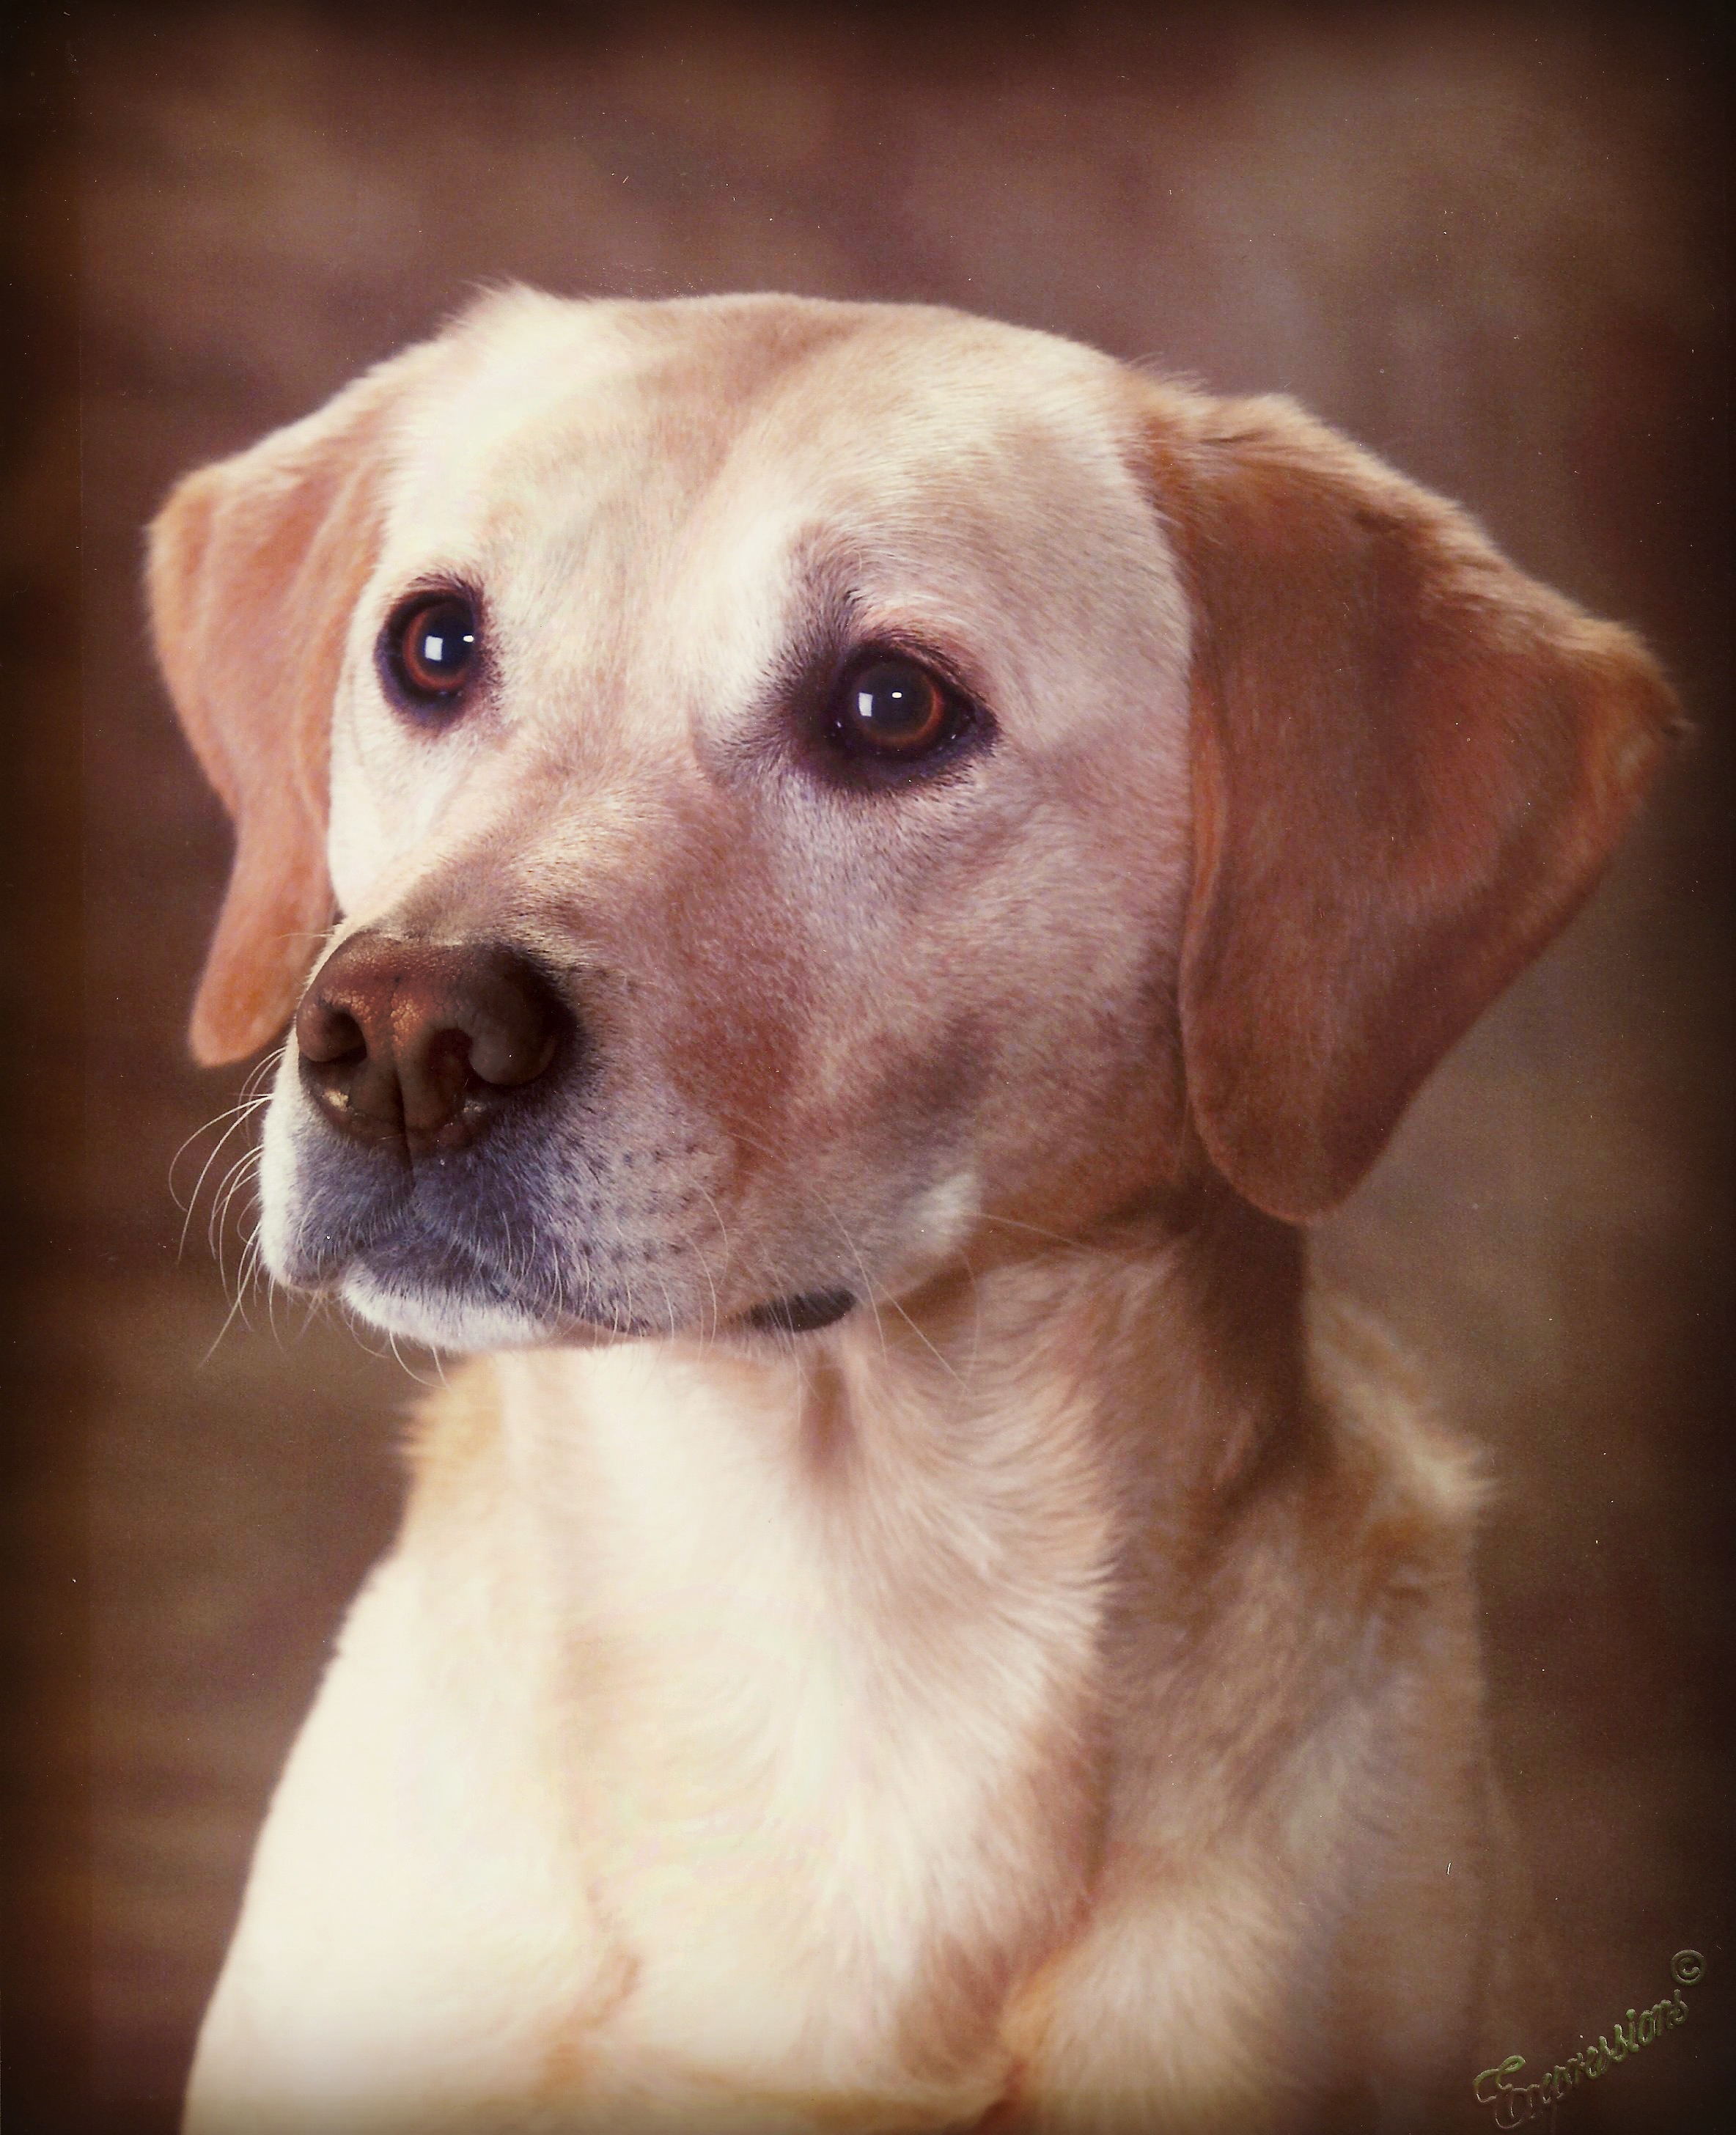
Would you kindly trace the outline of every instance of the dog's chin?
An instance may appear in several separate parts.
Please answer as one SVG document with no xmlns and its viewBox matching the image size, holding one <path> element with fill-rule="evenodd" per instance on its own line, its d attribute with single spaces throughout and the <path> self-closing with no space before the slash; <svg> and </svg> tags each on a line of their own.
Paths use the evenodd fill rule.
<svg viewBox="0 0 1736 2135">
<path fill-rule="evenodd" d="M 717 1326 L 603 1326 L 551 1318 L 500 1300 L 407 1284 L 354 1263 L 336 1281 L 334 1292 L 355 1316 L 394 1339 L 449 1353 L 475 1354 L 554 1346 L 594 1347 L 650 1334 L 666 1339 L 776 1336 L 815 1332 L 834 1324 L 853 1310 L 858 1300 L 849 1291 L 829 1289 L 771 1300 Z"/>
<path fill-rule="evenodd" d="M 352 1264 L 335 1285 L 336 1294 L 355 1315 L 393 1339 L 451 1353 L 477 1353 L 548 1346 L 552 1343 L 607 1339 L 602 1330 L 558 1326 L 526 1308 L 499 1300 L 467 1295 L 462 1291 L 418 1286 L 381 1276 L 361 1264 Z"/>
</svg>

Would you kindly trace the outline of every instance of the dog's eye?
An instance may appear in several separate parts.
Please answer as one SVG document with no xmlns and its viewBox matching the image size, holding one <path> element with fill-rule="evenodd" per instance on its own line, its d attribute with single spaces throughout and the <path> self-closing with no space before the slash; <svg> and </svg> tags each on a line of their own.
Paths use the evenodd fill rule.
<svg viewBox="0 0 1736 2135">
<path fill-rule="evenodd" d="M 381 648 L 385 668 L 399 695 L 412 709 L 441 712 L 452 707 L 471 679 L 477 662 L 479 633 L 475 612 L 469 601 L 457 594 L 420 595 L 397 612 L 386 626 Z"/>
<path fill-rule="evenodd" d="M 878 656 L 847 671 L 834 698 L 829 714 L 830 730 L 839 746 L 853 757 L 873 758 L 885 763 L 912 761 L 928 755 L 957 738 L 969 723 L 969 709 L 931 673 L 912 660 Z"/>
</svg>

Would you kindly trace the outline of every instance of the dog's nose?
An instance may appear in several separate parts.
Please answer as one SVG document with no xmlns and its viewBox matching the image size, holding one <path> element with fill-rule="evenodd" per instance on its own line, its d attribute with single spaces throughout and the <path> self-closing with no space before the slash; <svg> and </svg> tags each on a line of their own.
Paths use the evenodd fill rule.
<svg viewBox="0 0 1736 2135">
<path fill-rule="evenodd" d="M 573 1026 L 572 1016 L 538 971 L 514 952 L 493 944 L 441 945 L 364 931 L 344 943 L 319 971 L 298 1007 L 295 1024 L 303 1087 L 331 1124 L 348 1136 L 419 1155 L 462 1149 L 546 1072 Z"/>
</svg>

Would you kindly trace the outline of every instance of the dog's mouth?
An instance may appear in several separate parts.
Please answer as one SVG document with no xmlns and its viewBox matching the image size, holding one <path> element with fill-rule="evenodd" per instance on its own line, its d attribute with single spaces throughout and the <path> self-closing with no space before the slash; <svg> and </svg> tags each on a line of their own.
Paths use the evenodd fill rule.
<svg viewBox="0 0 1736 2135">
<path fill-rule="evenodd" d="M 718 1306 L 722 1270 L 708 1267 L 694 1239 L 670 1235 L 578 1237 L 547 1208 L 516 1201 L 508 1213 L 500 1196 L 477 1194 L 473 1182 L 417 1176 L 369 1193 L 317 1177 L 268 1256 L 276 1278 L 293 1288 L 336 1295 L 367 1323 L 436 1348 L 477 1348 L 733 1333 L 789 1337 L 820 1330 L 842 1320 L 859 1302 L 856 1290 L 834 1285 L 780 1291 L 745 1307 Z"/>
<path fill-rule="evenodd" d="M 741 1316 L 741 1324 L 755 1330 L 795 1334 L 816 1330 L 835 1323 L 853 1309 L 858 1300 L 853 1293 L 843 1289 L 827 1289 L 781 1298 L 757 1305 Z"/>
<path fill-rule="evenodd" d="M 626 1308 L 621 1298 L 515 1269 L 510 1276 L 453 1241 L 376 1240 L 351 1254 L 333 1286 L 354 1310 L 392 1333 L 408 1333 L 435 1346 L 515 1347 L 735 1332 L 789 1336 L 819 1331 L 847 1317 L 859 1300 L 849 1289 L 829 1288 L 777 1296 L 720 1321 L 703 1312 L 690 1326 L 672 1305 L 666 1317 L 645 1317 Z"/>
<path fill-rule="evenodd" d="M 609 1316 L 602 1300 L 587 1285 L 566 1281 L 548 1256 L 530 1253 L 510 1268 L 495 1256 L 462 1240 L 420 1227 L 411 1232 L 395 1226 L 368 1240 L 357 1242 L 346 1256 L 338 1286 L 356 1276 L 399 1290 L 516 1312 L 551 1325 L 568 1322 L 606 1321 Z"/>
<path fill-rule="evenodd" d="M 264 1244 L 271 1275 L 288 1287 L 334 1295 L 366 1324 L 433 1348 L 461 1350 L 607 1343 L 631 1338 L 801 1337 L 836 1324 L 861 1302 L 862 1285 L 840 1284 L 826 1262 L 776 1268 L 777 1254 L 749 1289 L 731 1247 L 732 1208 L 719 1166 L 691 1145 L 578 1143 L 550 1151 L 547 1131 L 499 1121 L 480 1147 L 409 1164 L 381 1162 L 329 1135 L 298 1111 L 281 1122 L 275 1106 L 266 1128 L 268 1144 L 288 1125 L 288 1146 L 278 1145 L 277 1192 L 268 1173 Z"/>
<path fill-rule="evenodd" d="M 854 1309 L 858 1298 L 848 1289 L 828 1288 L 777 1296 L 719 1321 L 712 1312 L 700 1312 L 692 1325 L 672 1303 L 666 1305 L 666 1316 L 636 1311 L 622 1296 L 560 1278 L 553 1269 L 517 1269 L 510 1275 L 457 1242 L 388 1238 L 376 1241 L 353 1254 L 337 1287 L 357 1308 L 375 1317 L 384 1297 L 420 1306 L 417 1317 L 467 1323 L 480 1315 L 495 1326 L 504 1314 L 521 1323 L 519 1341 L 562 1341 L 714 1334 L 731 1330 L 787 1335 L 815 1332 L 835 1324 Z"/>
</svg>

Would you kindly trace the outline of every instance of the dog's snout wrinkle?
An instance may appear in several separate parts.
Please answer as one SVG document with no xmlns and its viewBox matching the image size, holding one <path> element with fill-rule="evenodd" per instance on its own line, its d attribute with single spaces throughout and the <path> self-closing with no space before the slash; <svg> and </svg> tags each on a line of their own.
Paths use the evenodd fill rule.
<svg viewBox="0 0 1736 2135">
<path fill-rule="evenodd" d="M 516 1097 L 544 1076 L 573 1028 L 573 1018 L 540 975 L 515 952 L 495 944 L 438 945 L 369 931 L 354 936 L 331 956 L 307 990 L 295 1018 L 302 1076 L 310 1099 L 333 1128 L 357 1142 L 385 1147 L 404 1157 L 451 1152 L 467 1145 Z"/>
</svg>

